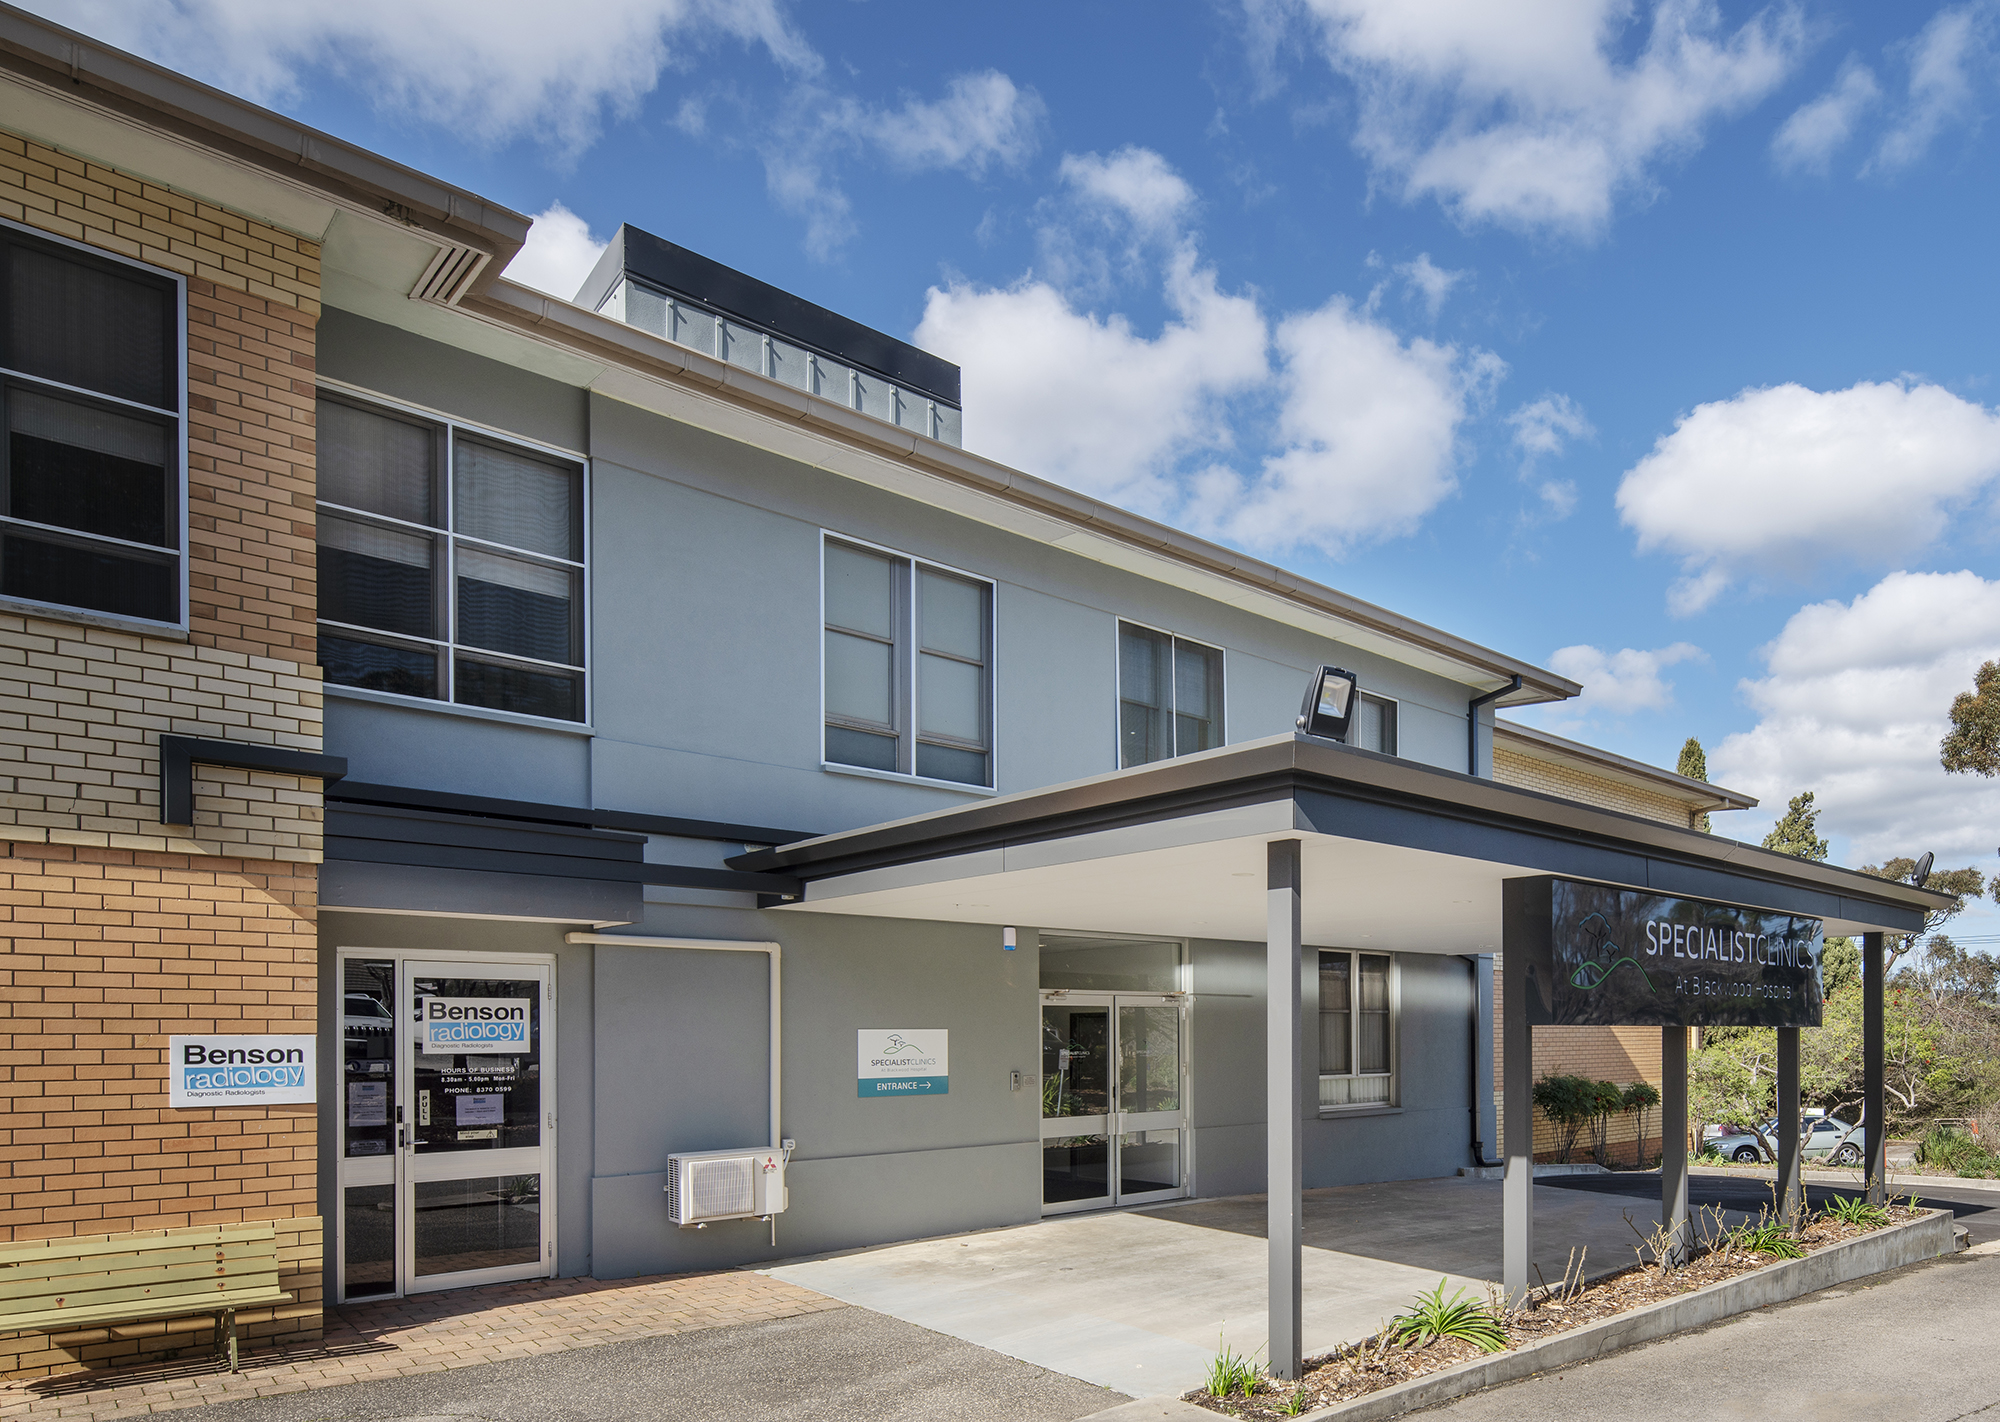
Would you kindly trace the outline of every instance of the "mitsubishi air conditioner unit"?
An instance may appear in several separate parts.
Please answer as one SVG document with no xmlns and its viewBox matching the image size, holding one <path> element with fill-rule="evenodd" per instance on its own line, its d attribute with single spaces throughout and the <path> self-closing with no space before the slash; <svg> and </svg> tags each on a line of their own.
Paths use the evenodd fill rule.
<svg viewBox="0 0 2000 1422">
<path fill-rule="evenodd" d="M 670 1221 L 683 1228 L 723 1220 L 772 1216 L 786 1209 L 788 1196 L 784 1181 L 785 1152 L 778 1150 L 729 1150 L 669 1155 L 666 1191 Z"/>
</svg>

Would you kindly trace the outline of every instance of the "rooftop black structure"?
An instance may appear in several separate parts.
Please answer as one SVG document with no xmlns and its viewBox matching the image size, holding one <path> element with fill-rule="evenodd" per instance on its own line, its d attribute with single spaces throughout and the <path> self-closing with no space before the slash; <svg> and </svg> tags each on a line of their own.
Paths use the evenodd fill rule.
<svg viewBox="0 0 2000 1422">
<path fill-rule="evenodd" d="M 844 363 L 874 373 L 953 408 L 961 408 L 959 367 L 920 349 L 626 223 L 619 228 L 575 297 L 575 304 L 594 311 L 600 308 L 620 280 L 627 277 Z"/>
</svg>

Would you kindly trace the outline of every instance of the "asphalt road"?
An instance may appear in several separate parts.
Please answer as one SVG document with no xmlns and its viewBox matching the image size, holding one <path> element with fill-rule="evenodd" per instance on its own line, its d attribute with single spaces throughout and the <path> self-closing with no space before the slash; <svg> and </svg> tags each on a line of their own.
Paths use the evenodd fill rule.
<svg viewBox="0 0 2000 1422">
<path fill-rule="evenodd" d="M 1584 1365 L 1496 1388 L 1421 1414 L 1441 1422 L 1566 1422 L 1614 1416 L 1621 1422 L 1687 1422 L 1691 1417 L 1726 1422 L 1823 1422 L 1830 1418 L 1880 1419 L 1884 1422 L 1951 1422 L 2000 1419 L 2000 1254 L 1949 1256 L 1739 1316 Z"/>
<path fill-rule="evenodd" d="M 683 1422 L 691 1417 L 782 1418 L 791 1422 L 925 1422 L 954 1415 L 989 1422 L 1067 1422 L 1126 1400 L 1119 1394 L 858 1307 L 791 1318 L 601 1346 L 410 1377 L 380 1380 L 176 1412 L 190 1422 L 611 1422 Z"/>
<path fill-rule="evenodd" d="M 1925 1186 L 1918 1191 L 1919 1202 L 1928 1207 L 1952 1210 L 1958 1225 L 1967 1229 L 1973 1245 L 2000 1238 L 2000 1189 L 1954 1186 L 1942 1180 L 1935 1186 Z M 1753 1214 L 1773 1201 L 1773 1181 L 1750 1176 L 1689 1174 L 1690 1208 L 1710 1205 Z M 1657 1204 L 1661 1195 L 1658 1172 L 1628 1172 L 1611 1174 L 1544 1177 L 1536 1181 L 1537 1188 L 1552 1187 L 1627 1196 Z M 1806 1184 L 1809 1206 L 1817 1209 L 1835 1195 L 1859 1196 L 1860 1188 Z M 1901 1196 L 1910 1188 L 1898 1184 L 1891 1188 Z"/>
</svg>

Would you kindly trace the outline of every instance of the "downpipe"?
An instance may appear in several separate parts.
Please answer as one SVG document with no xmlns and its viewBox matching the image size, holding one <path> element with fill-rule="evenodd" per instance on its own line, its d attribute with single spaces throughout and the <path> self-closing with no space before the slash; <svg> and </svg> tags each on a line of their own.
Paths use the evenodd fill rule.
<svg viewBox="0 0 2000 1422">
<path fill-rule="evenodd" d="M 1506 1159 L 1486 1159 L 1486 1141 L 1482 1134 L 1482 1094 L 1480 1089 L 1482 1061 L 1490 1064 L 1492 1057 L 1492 1042 L 1488 1039 L 1485 1052 L 1481 1051 L 1482 1021 L 1489 1025 L 1493 1019 L 1481 992 L 1481 955 L 1467 955 L 1466 960 L 1470 969 L 1471 1007 L 1468 1019 L 1469 1038 L 1468 1043 L 1470 1139 L 1471 1154 L 1475 1167 L 1503 1167 Z M 1490 1084 L 1486 1097 L 1491 1097 Z M 1496 1111 L 1496 1129 L 1499 1124 Z"/>
</svg>

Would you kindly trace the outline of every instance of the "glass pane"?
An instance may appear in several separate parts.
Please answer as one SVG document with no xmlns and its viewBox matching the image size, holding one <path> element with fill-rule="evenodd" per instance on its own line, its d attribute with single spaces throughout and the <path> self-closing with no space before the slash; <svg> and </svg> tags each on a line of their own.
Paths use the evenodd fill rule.
<svg viewBox="0 0 2000 1422">
<path fill-rule="evenodd" d="M 437 651 L 393 646 L 333 635 L 322 631 L 318 639 L 318 657 L 325 679 L 331 683 L 405 695 L 436 699 L 439 695 Z"/>
<path fill-rule="evenodd" d="M 1043 1004 L 1042 1114 L 1046 1118 L 1104 1116 L 1110 1109 L 1110 1009 L 1102 1006 L 1071 1007 L 1060 1004 Z"/>
<path fill-rule="evenodd" d="M 342 1016 L 344 1052 L 342 1138 L 346 1157 L 387 1156 L 394 1152 L 395 1058 L 394 1054 L 395 966 L 391 961 L 349 959 L 344 963 Z"/>
<path fill-rule="evenodd" d="M 394 1260 L 395 1233 L 394 1184 L 345 1188 L 343 1192 L 343 1220 L 342 1245 L 344 1252 L 345 1296 L 350 1299 L 390 1293 L 395 1291 Z"/>
<path fill-rule="evenodd" d="M 460 544 L 456 554 L 457 598 L 457 640 L 465 645 L 545 661 L 577 666 L 581 661 L 575 616 L 577 572 L 486 552 Z"/>
<path fill-rule="evenodd" d="M 321 512 L 317 519 L 320 615 L 332 621 L 420 637 L 436 637 L 434 566 L 437 538 L 431 535 L 410 533 Z"/>
<path fill-rule="evenodd" d="M 1178 1111 L 1181 1107 L 1180 1011 L 1172 1005 L 1122 1006 L 1118 1007 L 1119 1110 L 1126 1112 Z"/>
<path fill-rule="evenodd" d="M 1179 944 L 1170 941 L 1073 938 L 1043 935 L 1039 955 L 1040 987 L 1047 989 L 1165 992 L 1178 991 Z"/>
<path fill-rule="evenodd" d="M 531 1147 L 541 1143 L 540 1059 L 540 983 L 531 979 L 419 978 L 412 985 L 412 1019 L 416 1036 L 412 1083 L 415 1112 L 411 1141 L 418 1155 Z M 525 1044 L 508 1025 L 525 1020 Z M 457 1049 L 426 1050 L 453 1041 L 464 1041 Z"/>
<path fill-rule="evenodd" d="M 1045 1203 L 1052 1204 L 1110 1198 L 1109 1139 L 1104 1134 L 1048 1140 L 1043 1141 Z"/>
<path fill-rule="evenodd" d="M 828 762 L 886 771 L 896 771 L 897 738 L 828 725 L 825 729 L 825 755 Z"/>
<path fill-rule="evenodd" d="M 1222 744 L 1222 653 L 1217 650 L 1177 640 L 1174 644 L 1175 715 L 1176 740 L 1173 753 L 1181 755 L 1217 748 Z"/>
<path fill-rule="evenodd" d="M 1391 1101 L 1394 1077 L 1390 1075 L 1349 1076 L 1326 1076 L 1321 1078 L 1319 1104 L 1323 1107 L 1386 1104 Z"/>
<path fill-rule="evenodd" d="M 918 707 L 920 732 L 978 743 L 984 742 L 984 670 L 979 666 L 925 653 L 919 657 Z"/>
<path fill-rule="evenodd" d="M 1127 768 L 1156 761 L 1171 756 L 1170 697 L 1171 639 L 1161 634 L 1121 623 L 1120 632 L 1120 765 Z"/>
<path fill-rule="evenodd" d="M 1180 1188 L 1180 1131 L 1168 1129 L 1124 1134 L 1119 1141 L 1119 1171 L 1121 1196 Z"/>
<path fill-rule="evenodd" d="M 16 370 L 163 409 L 178 409 L 175 299 L 171 284 L 42 247 L 10 235 L 7 241 L 10 264 L 6 363 Z"/>
<path fill-rule="evenodd" d="M 1359 1006 L 1357 1029 L 1357 1070 L 1361 1072 L 1387 1072 L 1389 1068 L 1389 958 L 1385 956 L 1358 954 Z"/>
<path fill-rule="evenodd" d="M 0 591 L 9 596 L 171 623 L 179 620 L 179 571 L 175 555 L 163 554 L 155 557 L 23 532 L 9 532 L 0 543 Z"/>
<path fill-rule="evenodd" d="M 1384 708 L 1382 703 L 1364 697 L 1358 701 L 1350 726 L 1347 744 L 1352 746 L 1377 752 L 1384 752 Z"/>
<path fill-rule="evenodd" d="M 892 651 L 888 644 L 829 630 L 825 635 L 826 714 L 892 726 Z"/>
<path fill-rule="evenodd" d="M 990 783 L 987 757 L 984 753 L 921 743 L 916 746 L 916 772 L 919 776 L 982 786 Z"/>
<path fill-rule="evenodd" d="M 921 646 L 975 661 L 985 661 L 985 586 L 927 571 L 920 573 L 919 609 Z"/>
<path fill-rule="evenodd" d="M 453 525 L 457 532 L 501 544 L 572 561 L 581 559 L 579 503 L 581 477 L 577 468 L 458 435 L 454 436 Z"/>
<path fill-rule="evenodd" d="M 435 464 L 441 436 L 434 426 L 419 421 L 357 407 L 344 402 L 323 399 L 318 403 L 316 424 L 318 497 L 329 502 L 435 528 L 442 522 L 435 507 Z"/>
<path fill-rule="evenodd" d="M 7 390 L 8 441 L 7 512 L 17 518 L 160 547 L 179 547 L 171 427 L 16 388 Z"/>
<path fill-rule="evenodd" d="M 582 673 L 557 672 L 477 661 L 462 657 L 455 660 L 454 699 L 458 703 L 576 722 L 583 718 Z"/>
<path fill-rule="evenodd" d="M 415 1273 L 421 1277 L 539 1262 L 542 1256 L 539 1174 L 416 1183 L 413 1188 Z"/>
<path fill-rule="evenodd" d="M 825 596 L 827 624 L 893 640 L 893 561 L 834 543 L 825 544 Z"/>
<path fill-rule="evenodd" d="M 1351 1034 L 1350 957 L 1344 953 L 1321 952 L 1319 956 L 1320 1025 L 1320 1072 L 1346 1074 L 1352 1071 Z"/>
</svg>

